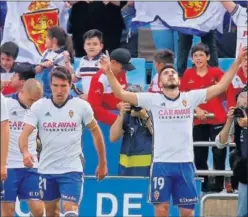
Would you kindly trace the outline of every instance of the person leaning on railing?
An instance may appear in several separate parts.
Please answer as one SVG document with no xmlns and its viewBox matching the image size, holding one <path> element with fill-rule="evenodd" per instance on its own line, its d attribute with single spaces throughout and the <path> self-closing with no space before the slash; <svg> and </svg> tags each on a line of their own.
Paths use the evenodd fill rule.
<svg viewBox="0 0 248 217">
<path fill-rule="evenodd" d="M 224 148 L 228 143 L 232 142 L 233 135 L 234 137 L 234 141 L 236 144 L 236 148 L 232 153 L 230 157 L 230 162 L 234 177 L 239 181 L 238 194 L 238 211 L 237 216 L 243 217 L 248 215 L 247 206 L 247 199 L 248 167 L 248 120 L 247 115 L 248 117 L 247 92 L 247 86 L 237 97 L 237 108 L 232 107 L 230 108 L 227 116 L 227 120 L 223 128 L 220 133 L 216 137 L 215 141 L 218 148 Z"/>
</svg>

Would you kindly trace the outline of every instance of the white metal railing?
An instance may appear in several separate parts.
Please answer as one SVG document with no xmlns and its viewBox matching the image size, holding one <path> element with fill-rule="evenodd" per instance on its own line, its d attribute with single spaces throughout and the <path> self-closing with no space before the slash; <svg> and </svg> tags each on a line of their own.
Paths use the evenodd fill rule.
<svg viewBox="0 0 248 217">
<path fill-rule="evenodd" d="M 217 194 L 207 194 L 202 197 L 200 204 L 200 216 L 204 217 L 206 215 L 204 214 L 205 208 L 205 204 L 206 200 L 210 199 L 223 200 L 238 200 L 238 194 L 227 193 L 225 194 L 219 194 L 215 193 Z"/>
<path fill-rule="evenodd" d="M 197 170 L 196 173 L 199 176 L 226 176 L 228 177 L 233 176 L 233 171 L 231 170 Z"/>
<path fill-rule="evenodd" d="M 216 146 L 215 142 L 195 142 L 193 143 L 195 147 L 208 147 L 208 146 L 212 147 Z M 234 143 L 229 143 L 225 146 L 234 147 L 236 147 L 236 144 Z"/>
</svg>

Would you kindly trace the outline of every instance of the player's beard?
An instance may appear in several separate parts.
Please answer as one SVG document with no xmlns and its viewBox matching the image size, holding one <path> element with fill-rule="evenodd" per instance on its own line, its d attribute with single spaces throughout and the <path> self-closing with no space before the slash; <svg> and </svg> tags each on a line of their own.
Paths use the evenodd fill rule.
<svg viewBox="0 0 248 217">
<path fill-rule="evenodd" d="M 173 90 L 178 88 L 179 86 L 179 84 L 177 83 L 173 83 L 175 84 L 165 84 L 163 85 L 164 89 L 166 89 Z"/>
</svg>

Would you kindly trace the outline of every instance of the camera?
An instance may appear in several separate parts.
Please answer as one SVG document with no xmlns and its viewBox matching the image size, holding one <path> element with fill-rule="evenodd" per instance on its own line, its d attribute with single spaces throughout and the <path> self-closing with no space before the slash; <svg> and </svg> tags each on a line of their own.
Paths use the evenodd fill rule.
<svg viewBox="0 0 248 217">
<path fill-rule="evenodd" d="M 235 108 L 233 114 L 234 117 L 237 118 L 244 118 L 245 117 L 244 112 L 248 117 L 248 108 L 237 107 L 239 108 Z"/>
<path fill-rule="evenodd" d="M 133 109 L 135 112 L 138 112 L 142 110 L 142 108 L 140 107 L 134 106 L 132 105 L 129 112 L 126 112 L 130 114 Z"/>
</svg>

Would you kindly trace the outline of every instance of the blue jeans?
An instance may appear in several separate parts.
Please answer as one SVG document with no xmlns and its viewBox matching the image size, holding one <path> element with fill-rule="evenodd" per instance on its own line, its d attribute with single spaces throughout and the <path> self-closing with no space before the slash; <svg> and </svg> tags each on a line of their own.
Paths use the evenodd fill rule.
<svg viewBox="0 0 248 217">
<path fill-rule="evenodd" d="M 245 217 L 248 215 L 247 202 L 248 204 L 247 196 L 248 198 L 247 193 L 247 189 L 248 191 L 247 187 L 248 185 L 246 184 L 239 183 L 238 190 L 238 207 L 237 216 L 240 217 Z"/>
</svg>

